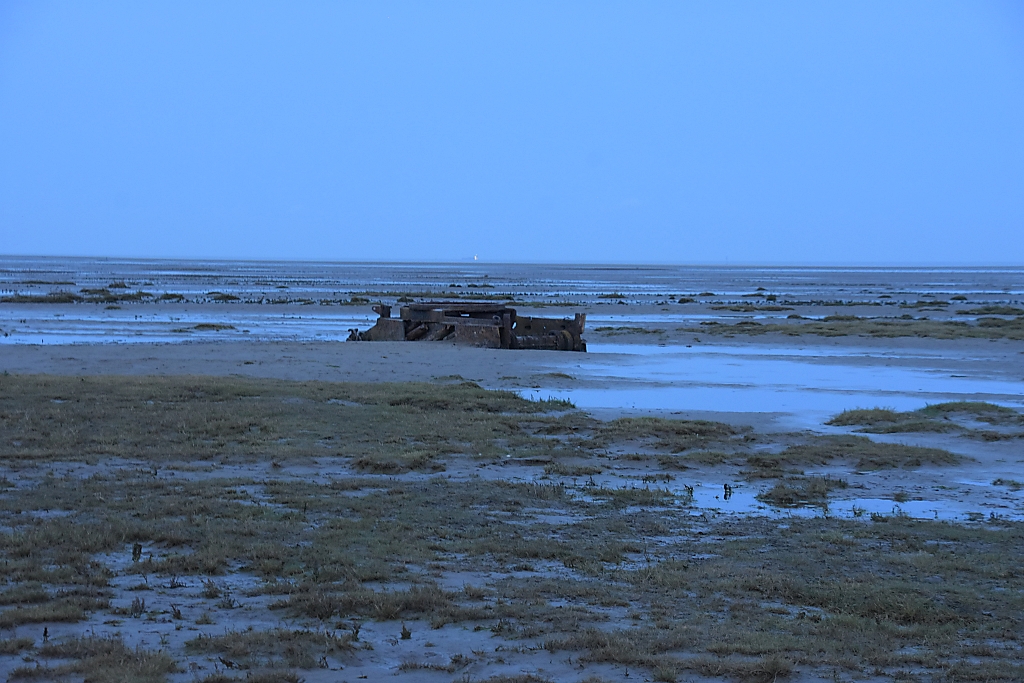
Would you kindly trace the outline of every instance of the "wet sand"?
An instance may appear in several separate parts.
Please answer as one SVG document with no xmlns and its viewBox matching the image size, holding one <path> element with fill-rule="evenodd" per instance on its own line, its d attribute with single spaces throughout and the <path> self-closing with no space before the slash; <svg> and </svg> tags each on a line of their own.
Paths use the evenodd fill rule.
<svg viewBox="0 0 1024 683">
<path fill-rule="evenodd" d="M 880 406 L 909 411 L 944 401 L 985 401 L 1024 409 L 1024 355 L 1018 342 L 969 340 L 884 340 L 856 338 L 824 339 L 763 336 L 658 345 L 591 342 L 593 352 L 513 351 L 460 347 L 449 343 L 353 342 L 209 342 L 205 343 L 6 346 L 0 359 L 0 373 L 69 375 L 205 375 L 341 382 L 475 382 L 486 388 L 513 390 L 532 398 L 566 398 L 602 420 L 627 415 L 659 415 L 720 421 L 769 433 L 809 431 L 822 434 L 855 432 L 854 428 L 829 427 L 823 423 L 842 410 Z M 848 492 L 845 508 L 892 505 L 884 496 L 903 488 L 930 503 L 918 506 L 930 516 L 964 519 L 967 512 L 993 507 L 1013 518 L 1024 515 L 1018 495 L 989 485 L 994 479 L 1022 479 L 1024 456 L 1018 439 L 989 443 L 946 434 L 910 434 L 870 435 L 872 439 L 943 448 L 973 459 L 968 465 L 932 471 L 871 473 L 869 488 L 884 497 L 869 503 Z M 764 505 L 733 506 L 735 512 L 767 511 Z M 943 492 L 942 485 L 950 476 L 965 484 Z"/>
<path fill-rule="evenodd" d="M 1024 344 L 1015 341 L 842 338 L 767 336 L 726 339 L 682 336 L 653 345 L 591 332 L 587 334 L 591 351 L 585 354 L 545 351 L 515 351 L 461 347 L 448 343 L 239 341 L 128 344 L 10 345 L 0 347 L 0 372 L 66 374 L 235 375 L 283 379 L 370 382 L 429 381 L 461 378 L 491 388 L 538 391 L 571 397 L 581 406 L 594 409 L 707 410 L 718 412 L 787 412 L 820 418 L 822 412 L 877 405 L 908 409 L 943 400 L 987 400 L 1010 405 L 1024 403 Z M 784 394 L 803 394 L 806 398 L 789 406 L 779 398 Z M 825 394 L 847 397 L 833 402 L 819 400 Z M 733 392 L 716 398 L 715 392 L 724 389 Z"/>
</svg>

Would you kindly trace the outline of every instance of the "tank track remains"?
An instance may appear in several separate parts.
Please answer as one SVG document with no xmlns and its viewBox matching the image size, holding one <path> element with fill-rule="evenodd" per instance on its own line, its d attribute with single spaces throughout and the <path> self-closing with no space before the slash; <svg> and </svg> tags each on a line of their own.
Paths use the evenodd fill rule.
<svg viewBox="0 0 1024 683">
<path fill-rule="evenodd" d="M 426 302 L 401 306 L 399 318 L 391 317 L 391 305 L 378 304 L 372 307 L 379 317 L 375 325 L 363 333 L 355 329 L 350 331 L 349 341 L 452 341 L 458 344 L 488 348 L 527 349 L 541 349 L 586 352 L 586 343 L 582 338 L 587 314 L 576 314 L 573 319 L 561 319 L 518 316 L 515 309 L 500 304 L 468 302 Z"/>
</svg>

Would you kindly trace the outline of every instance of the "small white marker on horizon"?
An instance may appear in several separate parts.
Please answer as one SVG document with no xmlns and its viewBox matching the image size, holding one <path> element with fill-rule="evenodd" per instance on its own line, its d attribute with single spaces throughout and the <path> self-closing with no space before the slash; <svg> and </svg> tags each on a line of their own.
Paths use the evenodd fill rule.
<svg viewBox="0 0 1024 683">
<path fill-rule="evenodd" d="M 474 254 L 473 260 L 476 261 L 478 260 L 478 255 Z"/>
</svg>

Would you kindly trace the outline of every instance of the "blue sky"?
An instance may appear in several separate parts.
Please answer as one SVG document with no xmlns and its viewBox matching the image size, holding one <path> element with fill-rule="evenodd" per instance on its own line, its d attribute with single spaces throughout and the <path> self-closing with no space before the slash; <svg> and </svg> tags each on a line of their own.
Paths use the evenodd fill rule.
<svg viewBox="0 0 1024 683">
<path fill-rule="evenodd" d="M 1024 264 L 1024 4 L 1012 2 L 277 2 L 30 2 L 0 1 L 0 254 L 359 260 L 450 260 L 673 263 Z"/>
</svg>

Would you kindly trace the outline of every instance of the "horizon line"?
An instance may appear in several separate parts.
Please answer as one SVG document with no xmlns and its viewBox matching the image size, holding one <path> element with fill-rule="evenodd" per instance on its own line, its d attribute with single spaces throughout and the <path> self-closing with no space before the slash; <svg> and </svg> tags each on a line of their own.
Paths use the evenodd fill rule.
<svg viewBox="0 0 1024 683">
<path fill-rule="evenodd" d="M 367 259 L 334 259 L 247 257 L 129 256 L 68 255 L 46 254 L 0 254 L 0 260 L 13 259 L 65 259 L 110 261 L 225 262 L 258 263 L 297 263 L 351 265 L 450 265 L 455 266 L 480 265 L 538 265 L 572 267 L 611 267 L 628 268 L 633 267 L 724 268 L 832 268 L 870 269 L 875 268 L 924 269 L 983 269 L 988 268 L 1011 269 L 1024 268 L 1024 262 L 970 262 L 964 263 L 934 262 L 914 263 L 887 261 L 865 262 L 821 261 L 767 261 L 763 262 L 701 261 L 682 262 L 664 261 L 572 261 L 546 260 L 483 260 L 468 258 L 451 260 Z"/>
</svg>

